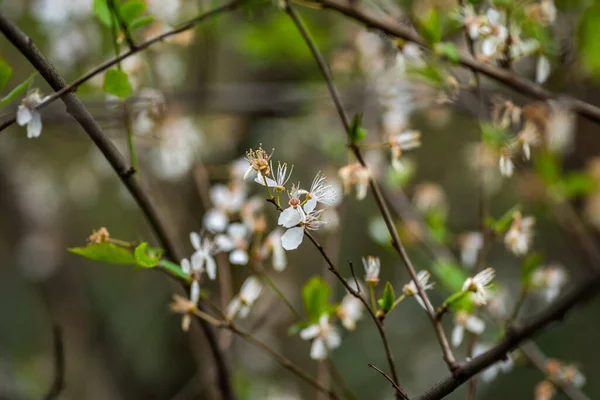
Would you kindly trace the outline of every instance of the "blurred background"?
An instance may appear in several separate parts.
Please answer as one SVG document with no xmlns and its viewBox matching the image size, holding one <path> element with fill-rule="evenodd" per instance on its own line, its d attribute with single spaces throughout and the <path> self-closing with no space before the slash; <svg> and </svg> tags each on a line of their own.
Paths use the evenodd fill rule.
<svg viewBox="0 0 600 400">
<path fill-rule="evenodd" d="M 0 285 L 0 399 L 40 399 L 46 394 L 53 378 L 53 325 L 63 330 L 66 384 L 60 399 L 211 399 L 216 397 L 212 359 L 198 325 L 186 333 L 180 330 L 180 317 L 167 309 L 176 286 L 160 272 L 90 261 L 66 252 L 68 247 L 83 246 L 93 229 L 107 227 L 113 237 L 129 241 L 157 241 L 132 198 L 90 140 L 58 101 L 42 111 L 43 129 L 40 139 L 26 139 L 25 128 L 14 125 L 0 134 Z M 231 163 L 242 158 L 249 147 L 275 148 L 274 158 L 295 165 L 293 179 L 308 184 L 321 169 L 339 189 L 340 201 L 326 228 L 315 234 L 347 277 L 349 260 L 362 276 L 361 256 L 374 255 L 381 258 L 381 281 L 390 281 L 398 291 L 410 278 L 392 247 L 371 195 L 359 202 L 353 193 L 343 196 L 337 170 L 350 162 L 345 135 L 313 57 L 288 17 L 269 2 L 259 3 L 218 17 L 122 62 L 134 92 L 125 102 L 102 92 L 102 75 L 78 88 L 78 95 L 117 146 L 127 156 L 127 125 L 131 127 L 140 164 L 139 175 L 181 247 L 192 254 L 189 232 L 201 231 L 210 185 L 228 181 Z M 473 149 L 479 139 L 476 92 L 437 88 L 399 72 L 393 40 L 327 11 L 302 8 L 300 12 L 329 63 L 348 114 L 362 113 L 368 134 L 364 143 L 369 164 L 382 182 L 411 256 L 418 269 L 431 269 L 436 252 L 417 239 L 425 235 L 406 214 L 407 204 L 419 205 L 418 194 L 444 211 L 443 238 L 433 244 L 460 258 L 462 234 L 479 229 L 477 161 Z M 96 18 L 93 0 L 2 0 L 0 11 L 26 32 L 69 82 L 114 55 L 110 30 Z M 489 179 L 490 214 L 498 218 L 518 202 L 524 214 L 536 216 L 534 248 L 549 262 L 563 264 L 571 281 L 584 277 L 586 259 L 578 244 L 537 196 L 539 185 L 529 163 L 518 161 L 514 178 L 501 178 L 494 157 Z M 415 301 L 405 301 L 385 321 L 401 382 L 410 395 L 421 393 L 447 374 L 431 324 Z M 240 399 L 288 399 L 323 398 L 248 343 L 221 335 Z M 544 331 L 535 341 L 547 356 L 577 365 L 588 378 L 584 389 L 591 399 L 600 397 L 600 383 L 594 379 L 600 364 L 597 347 L 599 299 L 573 311 L 565 321 Z M 343 331 L 343 345 L 332 353 L 332 360 L 350 390 L 360 399 L 393 399 L 388 383 L 366 363 L 388 369 L 376 327 L 365 317 L 354 332 Z M 598 104 L 597 86 L 583 73 L 573 46 L 582 3 L 559 4 L 560 15 L 553 29 L 557 45 L 547 87 Z M 293 319 L 273 294 L 266 289 L 247 319 L 239 323 L 313 375 L 325 374 L 309 356 L 310 343 L 287 333 Z M 302 306 L 300 288 L 311 276 L 320 275 L 332 285 L 332 302 L 339 302 L 345 293 L 313 246 L 304 242 L 299 249 L 288 253 L 288 267 L 281 273 L 266 265 L 272 277 L 299 310 Z M 134 33 L 135 40 L 143 41 L 222 3 L 205 0 L 147 0 L 146 12 L 155 21 Z M 542 372 L 519 361 L 513 370 L 478 386 L 478 399 L 533 398 L 534 386 L 545 378 Z M 488 256 L 488 264 L 498 271 L 497 285 L 506 291 L 505 307 L 511 310 L 519 294 L 521 260 L 508 253 L 499 239 Z M 594 123 L 577 119 L 574 146 L 562 155 L 564 170 L 584 170 L 600 148 Z M 411 128 L 421 132 L 422 147 L 401 157 L 405 167 L 400 173 L 391 167 L 389 149 L 381 146 L 394 131 Z M 409 21 L 417 6 L 408 1 L 373 0 L 360 3 L 378 16 Z M 0 55 L 14 68 L 13 87 L 35 71 L 6 38 L 0 38 Z M 483 95 L 486 104 L 499 95 L 522 106 L 531 101 L 483 78 Z M 569 202 L 594 232 L 599 206 L 583 197 Z M 251 271 L 247 266 L 230 266 L 234 294 Z M 531 315 L 546 305 L 538 295 L 529 297 L 520 316 Z M 535 62 L 525 58 L 514 66 L 517 72 L 533 80 Z M 225 306 L 223 288 L 213 281 L 206 286 L 215 303 Z M 471 80 L 469 70 L 451 70 L 462 87 Z M 276 210 L 266 207 L 269 231 L 276 226 Z M 38 75 L 32 84 L 47 95 L 52 91 Z M 461 30 L 450 32 L 449 38 L 464 50 Z M 433 304 L 441 304 L 446 295 L 442 290 L 431 292 Z M 499 331 L 489 328 L 482 340 L 493 344 Z M 4 120 L 14 115 L 17 103 L 0 111 Z M 248 181 L 248 192 L 263 195 L 258 185 Z M 428 1 L 426 6 L 449 7 L 444 1 Z M 465 398 L 464 387 L 447 398 Z M 466 356 L 464 345 L 455 352 L 460 359 Z M 446 332 L 452 330 L 452 318 L 445 319 Z"/>
</svg>

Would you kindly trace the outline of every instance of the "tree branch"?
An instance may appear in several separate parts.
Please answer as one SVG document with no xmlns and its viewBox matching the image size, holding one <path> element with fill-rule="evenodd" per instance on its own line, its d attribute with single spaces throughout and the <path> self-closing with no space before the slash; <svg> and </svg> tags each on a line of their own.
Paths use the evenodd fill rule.
<svg viewBox="0 0 600 400">
<path fill-rule="evenodd" d="M 600 272 L 588 277 L 573 289 L 550 306 L 522 325 L 511 325 L 507 330 L 505 338 L 490 350 L 468 362 L 459 364 L 456 373 L 441 381 L 415 400 L 438 400 L 452 392 L 470 378 L 495 363 L 506 358 L 508 353 L 516 348 L 525 340 L 533 337 L 544 328 L 554 322 L 562 320 L 572 308 L 596 295 L 600 287 Z"/>
<path fill-rule="evenodd" d="M 52 329 L 53 333 L 54 368 L 54 379 L 47 393 L 43 398 L 45 400 L 53 400 L 59 397 L 65 385 L 65 358 L 64 343 L 62 334 L 62 330 L 59 325 L 54 325 Z"/>
<path fill-rule="evenodd" d="M 107 0 L 108 6 L 116 19 L 123 33 L 125 39 L 130 49 L 135 49 L 136 45 L 131 35 L 129 28 L 126 23 L 121 16 L 119 8 L 115 5 L 115 0 Z"/>
<path fill-rule="evenodd" d="M 435 331 L 443 353 L 444 359 L 451 371 L 455 368 L 455 359 L 442 326 L 435 318 L 435 311 L 425 292 L 417 279 L 417 273 L 400 239 L 387 205 L 382 195 L 377 180 L 372 175 L 369 181 L 369 185 L 388 230 L 392 238 L 392 242 L 393 246 L 397 251 L 404 262 L 409 273 L 416 286 L 419 295 L 423 300 L 426 307 L 426 311 L 433 326 Z M 333 79 L 326 62 L 310 36 L 306 28 L 293 8 L 286 2 L 286 11 L 293 21 L 312 53 L 324 78 L 337 111 L 348 136 L 350 136 L 350 121 L 346 113 L 333 83 Z M 359 148 L 354 143 L 350 143 L 349 147 L 358 161 L 363 167 L 368 168 Z M 393 375 L 396 383 L 398 383 L 397 376 Z"/>
<path fill-rule="evenodd" d="M 35 107 L 36 110 L 40 110 L 53 102 L 67 93 L 73 91 L 79 86 L 91 79 L 95 76 L 124 60 L 154 45 L 180 33 L 190 29 L 211 18 L 235 9 L 240 5 L 242 0 L 234 0 L 194 18 L 174 29 L 154 37 L 103 63 L 99 65 L 69 84 L 65 84 L 61 89 L 57 90 L 44 101 Z M 13 117 L 0 125 L 0 132 L 16 122 L 16 118 Z"/>
<path fill-rule="evenodd" d="M 572 110 L 591 121 L 600 122 L 600 108 L 584 101 L 556 94 L 528 80 L 522 78 L 507 70 L 477 60 L 467 54 L 459 54 L 459 64 L 465 67 L 483 74 L 512 88 L 519 92 L 540 100 L 547 100 L 552 98 L 561 97 L 567 99 Z M 429 48 L 426 42 L 415 32 L 397 22 L 382 20 L 354 6 L 352 2 L 341 0 L 316 0 L 322 7 L 336 11 L 371 28 L 378 29 L 393 36 L 415 43 L 425 48 Z"/>
<path fill-rule="evenodd" d="M 40 52 L 29 37 L 3 15 L 0 13 L 0 30 L 13 45 L 23 54 L 40 74 L 56 92 L 63 90 L 62 100 L 67 108 L 67 112 L 71 114 L 101 151 L 137 203 L 170 258 L 177 261 L 183 258 L 182 254 L 168 233 L 166 226 L 152 202 L 148 194 L 131 172 L 131 168 L 126 162 L 118 150 L 91 115 L 77 96 L 73 93 L 66 93 L 67 83 L 57 72 L 54 67 Z M 229 399 L 235 398 L 229 378 L 229 374 L 225 358 L 218 346 L 214 332 L 208 324 L 202 322 L 201 326 L 211 349 L 218 371 L 219 386 L 224 398 Z M 187 291 L 189 289 L 182 284 Z"/>
</svg>

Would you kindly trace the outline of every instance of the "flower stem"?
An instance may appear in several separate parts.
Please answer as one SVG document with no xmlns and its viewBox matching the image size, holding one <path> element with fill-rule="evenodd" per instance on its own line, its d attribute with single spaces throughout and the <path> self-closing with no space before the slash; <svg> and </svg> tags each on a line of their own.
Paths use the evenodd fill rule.
<svg viewBox="0 0 600 400">
<path fill-rule="evenodd" d="M 374 313 L 375 312 L 378 310 L 377 305 L 375 298 L 375 296 L 374 285 L 369 285 L 370 291 L 370 295 L 371 305 Z"/>
<path fill-rule="evenodd" d="M 407 295 L 403 294 L 397 298 L 392 305 L 390 311 L 388 313 L 392 311 L 396 306 L 406 298 L 406 296 Z"/>
</svg>

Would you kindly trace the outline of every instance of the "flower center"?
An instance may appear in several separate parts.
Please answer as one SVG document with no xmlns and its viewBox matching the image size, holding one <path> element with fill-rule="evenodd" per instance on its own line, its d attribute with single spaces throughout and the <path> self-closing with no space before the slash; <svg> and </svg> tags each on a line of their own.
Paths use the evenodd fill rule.
<svg viewBox="0 0 600 400">
<path fill-rule="evenodd" d="M 289 201 L 289 205 L 294 208 L 297 208 L 300 204 L 300 200 L 297 198 L 291 198 Z"/>
</svg>

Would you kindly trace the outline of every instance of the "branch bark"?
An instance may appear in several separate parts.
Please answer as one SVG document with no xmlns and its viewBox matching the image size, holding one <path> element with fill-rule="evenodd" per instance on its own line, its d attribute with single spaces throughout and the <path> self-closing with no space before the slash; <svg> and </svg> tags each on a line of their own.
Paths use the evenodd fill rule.
<svg viewBox="0 0 600 400">
<path fill-rule="evenodd" d="M 479 61 L 464 53 L 459 55 L 459 64 L 463 66 L 509 86 L 519 92 L 540 100 L 546 100 L 559 97 L 566 99 L 573 110 L 583 117 L 595 122 L 600 122 L 600 108 L 584 101 L 556 94 L 528 80 L 521 78 L 510 71 L 490 64 Z M 382 20 L 355 6 L 353 2 L 342 0 L 316 0 L 322 7 L 336 11 L 368 27 L 377 29 L 396 37 L 415 43 L 425 48 L 429 48 L 427 44 L 418 34 L 399 23 L 392 20 Z"/>
<path fill-rule="evenodd" d="M 167 231 L 166 225 L 155 208 L 147 192 L 133 175 L 131 168 L 85 107 L 76 94 L 71 93 L 66 82 L 58 73 L 53 66 L 36 47 L 28 36 L 2 14 L 0 14 L 0 30 L 11 43 L 25 56 L 32 65 L 56 92 L 63 91 L 61 98 L 69 112 L 101 151 L 137 203 L 167 254 L 173 260 L 177 262 L 183 258 L 180 250 Z M 201 326 L 211 349 L 218 371 L 219 387 L 224 399 L 234 399 L 235 395 L 232 388 L 225 357 L 218 346 L 215 333 L 207 323 L 203 322 Z"/>
</svg>

